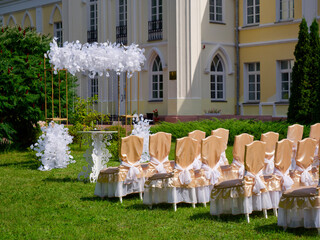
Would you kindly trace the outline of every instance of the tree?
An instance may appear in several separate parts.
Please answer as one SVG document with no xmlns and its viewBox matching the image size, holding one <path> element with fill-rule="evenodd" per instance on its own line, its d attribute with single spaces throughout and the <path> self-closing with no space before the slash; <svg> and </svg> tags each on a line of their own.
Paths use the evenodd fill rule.
<svg viewBox="0 0 320 240">
<path fill-rule="evenodd" d="M 310 54 L 311 60 L 310 71 L 309 75 L 311 92 L 311 109 L 312 113 L 311 118 L 311 123 L 319 122 L 320 120 L 320 113 L 319 109 L 320 99 L 319 100 L 320 94 L 320 72 L 319 74 L 320 66 L 320 45 L 319 30 L 319 26 L 316 19 L 315 18 L 310 27 L 310 38 L 311 56 Z"/>
<path fill-rule="evenodd" d="M 50 48 L 49 44 L 53 38 L 48 36 L 42 35 L 28 28 L 24 29 L 17 27 L 9 28 L 8 27 L 0 29 L 0 139 L 5 138 L 13 141 L 15 146 L 22 147 L 27 147 L 34 141 L 37 133 L 37 122 L 44 119 L 44 90 L 45 86 L 44 81 L 44 55 Z M 69 90 L 74 86 L 74 78 L 69 77 Z M 54 75 L 54 88 L 58 89 L 58 76 Z M 58 91 L 55 91 L 55 107 L 58 108 Z M 61 95 L 65 96 L 65 87 L 61 87 Z M 47 89 L 51 89 L 51 82 L 47 81 Z M 46 68 L 50 69 L 50 64 L 46 60 Z M 71 102 L 73 93 L 71 90 L 69 94 Z M 65 106 L 62 102 L 62 106 L 65 112 Z M 48 98 L 49 104 L 52 99 Z"/>
<path fill-rule="evenodd" d="M 309 75 L 310 71 L 311 57 L 310 36 L 309 36 L 307 23 L 304 17 L 299 27 L 299 31 L 298 42 L 295 48 L 294 54 L 295 58 L 295 62 L 292 71 L 292 76 L 291 93 L 289 101 L 288 115 L 288 121 L 291 122 L 307 123 L 310 121 L 312 113 L 311 104 L 311 87 Z"/>
</svg>

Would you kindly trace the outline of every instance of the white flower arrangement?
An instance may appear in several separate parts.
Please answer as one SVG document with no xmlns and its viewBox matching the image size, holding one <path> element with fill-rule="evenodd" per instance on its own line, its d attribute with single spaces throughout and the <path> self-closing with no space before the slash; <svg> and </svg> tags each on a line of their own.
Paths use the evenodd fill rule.
<svg viewBox="0 0 320 240">
<path fill-rule="evenodd" d="M 73 137 L 68 134 L 68 129 L 64 127 L 64 125 L 59 124 L 52 122 L 47 126 L 41 127 L 42 133 L 38 140 L 35 144 L 30 146 L 31 149 L 37 152 L 36 155 L 42 163 L 42 164 L 38 169 L 42 171 L 47 171 L 56 168 L 63 168 L 67 167 L 69 163 L 74 163 L 73 157 L 70 154 L 70 150 L 68 144 L 72 143 L 72 139 Z"/>
<path fill-rule="evenodd" d="M 130 46 L 126 46 L 114 43 L 107 42 L 103 43 L 91 43 L 93 44 L 86 43 L 82 45 L 78 40 L 75 42 L 65 42 L 61 48 L 57 44 L 56 39 L 53 39 L 53 41 L 50 45 L 50 50 L 45 54 L 45 58 L 49 58 L 49 62 L 53 65 L 56 74 L 58 70 L 66 69 L 73 75 L 78 72 L 87 72 L 92 79 L 97 74 L 100 76 L 104 75 L 109 76 L 109 71 L 115 71 L 118 75 L 122 72 L 127 72 L 130 78 L 135 71 L 141 71 L 141 65 L 145 63 L 144 49 L 139 49 L 137 44 L 131 44 Z"/>
</svg>

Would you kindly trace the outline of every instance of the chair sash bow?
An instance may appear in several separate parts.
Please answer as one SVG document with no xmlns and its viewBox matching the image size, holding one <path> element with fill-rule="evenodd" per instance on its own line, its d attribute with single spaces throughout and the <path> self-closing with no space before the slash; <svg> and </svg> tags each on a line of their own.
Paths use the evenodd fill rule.
<svg viewBox="0 0 320 240">
<path fill-rule="evenodd" d="M 243 178 L 244 174 L 244 169 L 245 171 L 244 167 L 244 164 L 240 163 L 238 160 L 234 159 L 233 158 L 233 163 L 237 166 L 239 167 L 239 178 Z"/>
<path fill-rule="evenodd" d="M 194 171 L 195 170 L 199 170 L 201 167 L 202 163 L 201 158 L 201 154 L 200 154 L 194 159 L 193 166 Z"/>
<path fill-rule="evenodd" d="M 127 163 L 129 162 L 123 162 L 122 160 L 121 165 L 123 165 L 129 168 L 129 170 L 127 174 L 126 179 L 124 183 L 127 184 L 129 184 L 133 182 L 138 182 L 137 175 L 138 174 L 140 173 L 139 169 L 137 168 L 140 164 L 139 161 L 133 164 Z"/>
<path fill-rule="evenodd" d="M 181 184 L 186 185 L 190 183 L 191 183 L 192 180 L 190 171 L 193 167 L 193 164 L 191 164 L 187 167 L 186 168 L 182 168 L 179 164 L 176 163 L 175 168 L 181 171 L 179 175 L 179 179 L 181 183 Z"/>
<path fill-rule="evenodd" d="M 206 164 L 202 164 L 202 167 L 205 171 L 205 177 L 211 181 L 209 182 L 213 185 L 217 183 L 219 178 L 221 175 L 221 174 L 218 170 L 219 166 L 225 163 L 224 162 L 223 158 L 220 158 L 219 162 L 212 168 L 210 166 Z"/>
<path fill-rule="evenodd" d="M 265 173 L 266 175 L 270 175 L 273 174 L 274 170 L 274 155 L 270 158 L 272 159 L 265 158 L 264 162 L 266 163 Z"/>
<path fill-rule="evenodd" d="M 253 188 L 253 192 L 257 194 L 260 194 L 261 190 L 261 189 L 265 189 L 266 187 L 261 178 L 261 177 L 263 174 L 263 170 L 259 171 L 255 176 L 253 173 L 247 171 L 246 173 L 246 177 L 247 176 L 251 177 L 255 179 L 255 183 Z"/>
<path fill-rule="evenodd" d="M 311 165 L 305 169 L 299 166 L 296 166 L 296 170 L 302 172 L 301 175 L 301 182 L 305 184 L 306 186 L 310 186 L 314 184 L 314 182 L 310 173 L 308 172 L 311 171 L 312 167 L 312 165 Z"/>
<path fill-rule="evenodd" d="M 218 161 L 222 161 L 221 164 L 222 165 L 228 165 L 229 164 L 227 159 L 225 151 L 223 152 L 222 152 L 220 156 L 220 160 Z"/>
<path fill-rule="evenodd" d="M 289 190 L 294 183 L 294 182 L 289 175 L 289 168 L 284 174 L 277 168 L 275 168 L 274 173 L 274 174 L 279 176 L 282 177 L 283 181 L 282 188 L 283 191 Z"/>
<path fill-rule="evenodd" d="M 168 156 L 166 156 L 164 160 L 161 162 L 157 159 L 153 157 L 152 156 L 150 162 L 154 164 L 156 169 L 158 173 L 167 173 L 166 169 L 164 167 L 164 163 L 169 161 L 168 158 Z"/>
</svg>

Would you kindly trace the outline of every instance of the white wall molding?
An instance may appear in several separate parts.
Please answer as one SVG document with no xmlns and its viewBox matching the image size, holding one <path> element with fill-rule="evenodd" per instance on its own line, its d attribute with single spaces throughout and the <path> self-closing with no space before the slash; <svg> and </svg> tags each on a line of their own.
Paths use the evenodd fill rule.
<svg viewBox="0 0 320 240">
<path fill-rule="evenodd" d="M 23 18 L 22 19 L 21 26 L 24 27 L 25 22 L 27 16 L 29 18 L 31 27 L 33 28 L 34 26 L 34 24 L 31 16 L 29 12 L 27 10 L 24 14 Z"/>
<path fill-rule="evenodd" d="M 294 39 L 285 39 L 275 40 L 259 42 L 245 43 L 243 43 L 239 44 L 239 47 L 247 47 L 260 46 L 269 45 L 278 44 L 287 43 L 296 42 L 299 40 L 296 38 L 292 38 Z"/>
<path fill-rule="evenodd" d="M 56 3 L 51 12 L 49 23 L 49 24 L 53 24 L 53 20 L 54 14 L 57 8 L 60 14 L 61 18 L 62 21 L 62 11 L 59 5 L 57 4 Z"/>
<path fill-rule="evenodd" d="M 39 7 L 50 4 L 57 3 L 61 3 L 61 0 L 27 0 L 29 1 L 23 0 L 17 0 L 15 1 L 3 1 L 3 3 L 0 3 L 0 15 L 2 15 L 19 11 L 22 11 L 27 9 Z"/>
<path fill-rule="evenodd" d="M 212 61 L 215 55 L 219 54 L 225 64 L 224 64 L 227 68 L 227 72 L 229 75 L 234 73 L 233 66 L 234 65 L 231 60 L 227 52 L 224 47 L 218 44 L 215 48 L 212 49 L 208 57 L 206 62 L 206 66 L 204 70 L 207 75 L 210 71 L 210 69 Z"/>
<path fill-rule="evenodd" d="M 151 69 L 153 62 L 157 55 L 158 56 L 159 56 L 161 61 L 163 70 L 167 69 L 167 64 L 164 57 L 162 53 L 157 47 L 153 47 L 148 53 L 147 57 L 146 58 L 146 62 L 142 69 L 143 71 L 147 71 Z"/>
<path fill-rule="evenodd" d="M 14 16 L 12 15 L 10 15 L 7 20 L 6 26 L 7 24 L 8 26 L 10 21 L 12 18 L 12 20 L 16 26 L 17 22 Z"/>
<path fill-rule="evenodd" d="M 40 33 L 44 32 L 43 31 L 43 22 L 42 13 L 42 9 L 43 8 L 40 7 L 36 8 L 36 31 Z"/>
</svg>

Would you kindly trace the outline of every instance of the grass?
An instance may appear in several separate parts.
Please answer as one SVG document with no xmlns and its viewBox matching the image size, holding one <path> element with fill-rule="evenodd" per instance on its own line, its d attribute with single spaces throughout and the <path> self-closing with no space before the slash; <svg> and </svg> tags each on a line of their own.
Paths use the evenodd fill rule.
<svg viewBox="0 0 320 240">
<path fill-rule="evenodd" d="M 219 219 L 209 214 L 209 205 L 205 208 L 199 203 L 195 210 L 189 204 L 178 204 L 178 209 L 175 213 L 170 204 L 161 204 L 156 206 L 151 210 L 140 201 L 138 195 L 132 195 L 124 198 L 123 204 L 119 203 L 118 199 L 108 199 L 102 200 L 94 195 L 95 184 L 79 182 L 76 177 L 86 163 L 83 156 L 84 150 L 79 150 L 78 146 L 72 146 L 72 153 L 77 162 L 64 169 L 55 169 L 51 171 L 43 172 L 36 170 L 40 165 L 32 152 L 19 152 L 15 151 L 0 154 L 0 239 L 290 239 L 319 239 L 315 229 L 290 229 L 285 232 L 277 224 L 277 220 L 269 210 L 269 219 L 264 219 L 262 212 L 252 213 L 250 224 L 246 223 L 245 217 L 241 215 L 236 216 L 228 215 L 223 216 Z M 227 151 L 227 156 L 231 161 L 232 155 L 232 150 L 230 146 Z M 110 166 L 118 165 L 118 161 L 110 162 Z"/>
</svg>

